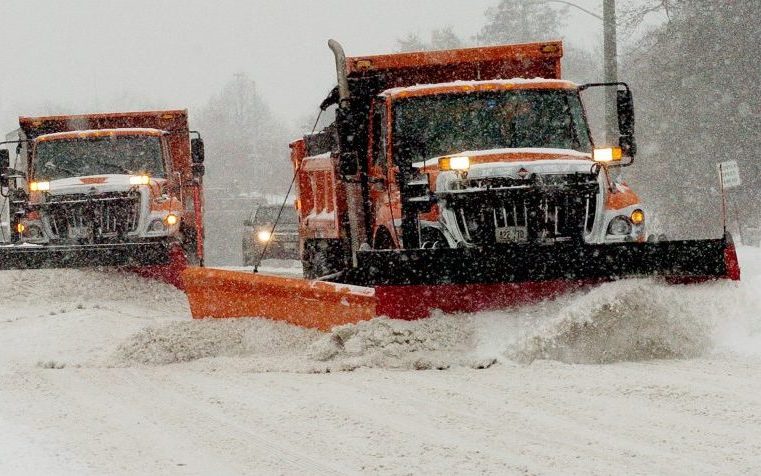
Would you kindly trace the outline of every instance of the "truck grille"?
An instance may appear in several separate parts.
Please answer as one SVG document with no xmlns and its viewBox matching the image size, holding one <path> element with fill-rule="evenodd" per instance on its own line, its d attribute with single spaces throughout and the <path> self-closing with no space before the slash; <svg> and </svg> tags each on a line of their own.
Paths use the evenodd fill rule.
<svg viewBox="0 0 761 476">
<path fill-rule="evenodd" d="M 486 245 L 498 242 L 498 235 L 502 234 L 509 240 L 540 242 L 583 240 L 584 234 L 592 231 L 596 217 L 598 186 L 596 177 L 591 174 L 557 174 L 544 176 L 536 175 L 523 179 L 493 178 L 479 179 L 478 183 L 471 181 L 467 190 L 445 193 L 446 207 L 453 210 L 457 225 L 466 241 L 473 244 Z"/>
<path fill-rule="evenodd" d="M 559 241 L 583 238 L 583 232 L 591 232 L 595 219 L 596 195 L 580 197 L 568 196 L 548 198 L 537 200 L 523 199 L 503 201 L 495 206 L 485 206 L 477 208 L 467 207 L 455 207 L 457 224 L 467 241 L 476 244 L 495 244 L 497 228 L 510 227 L 525 227 L 528 241 Z"/>
<path fill-rule="evenodd" d="M 140 194 L 136 192 L 111 192 L 95 195 L 76 194 L 50 197 L 45 206 L 45 214 L 52 232 L 60 239 L 87 242 L 106 242 L 122 239 L 128 233 L 136 231 L 140 216 Z"/>
</svg>

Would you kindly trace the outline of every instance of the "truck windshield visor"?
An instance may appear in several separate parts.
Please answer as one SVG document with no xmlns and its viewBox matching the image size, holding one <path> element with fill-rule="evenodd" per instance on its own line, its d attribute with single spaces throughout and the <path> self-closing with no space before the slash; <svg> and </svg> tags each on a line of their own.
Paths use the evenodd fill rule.
<svg viewBox="0 0 761 476">
<path fill-rule="evenodd" d="M 510 148 L 546 148 L 569 149 L 585 152 L 592 152 L 592 144 L 579 97 L 575 91 L 559 90 L 513 90 L 509 91 L 462 93 L 405 98 L 397 101 L 394 110 L 394 146 L 396 159 L 401 165 L 459 152 Z"/>
<path fill-rule="evenodd" d="M 41 179 L 52 180 L 71 177 L 113 174 L 136 175 L 148 175 L 152 177 L 163 178 L 165 175 L 160 138 L 152 136 L 110 136 L 101 137 L 53 140 L 40 142 L 36 145 L 33 169 L 36 176 Z"/>
</svg>

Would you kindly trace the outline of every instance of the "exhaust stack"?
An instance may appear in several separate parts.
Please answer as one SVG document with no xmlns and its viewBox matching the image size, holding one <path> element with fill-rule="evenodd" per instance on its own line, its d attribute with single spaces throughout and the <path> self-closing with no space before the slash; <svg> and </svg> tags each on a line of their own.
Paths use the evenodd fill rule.
<svg viewBox="0 0 761 476">
<path fill-rule="evenodd" d="M 339 105 L 336 116 L 340 150 L 339 163 L 340 173 L 345 185 L 348 209 L 348 229 L 352 266 L 357 266 L 357 252 L 362 244 L 367 241 L 367 234 L 365 226 L 365 209 L 363 195 L 361 171 L 354 143 L 354 120 L 351 108 L 351 98 L 347 73 L 346 56 L 341 44 L 335 40 L 329 39 L 328 45 L 335 57 L 339 97 Z"/>
</svg>

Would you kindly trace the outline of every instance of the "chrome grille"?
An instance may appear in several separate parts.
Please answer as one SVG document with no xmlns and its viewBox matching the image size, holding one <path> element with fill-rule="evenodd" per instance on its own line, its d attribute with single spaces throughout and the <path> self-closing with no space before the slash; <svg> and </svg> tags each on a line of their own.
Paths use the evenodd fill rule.
<svg viewBox="0 0 761 476">
<path fill-rule="evenodd" d="M 590 233 L 594 224 L 597 205 L 597 199 L 595 194 L 583 195 L 562 194 L 550 197 L 506 199 L 476 207 L 464 204 L 454 209 L 457 223 L 466 241 L 476 244 L 490 244 L 495 242 L 495 232 L 497 228 L 508 227 L 526 227 L 529 241 L 563 241 L 583 238 L 583 232 Z"/>
<path fill-rule="evenodd" d="M 128 233 L 136 231 L 139 223 L 140 213 L 140 194 L 135 192 L 122 193 L 113 192 L 94 195 L 77 194 L 51 197 L 45 205 L 45 214 L 52 232 L 59 240 L 70 240 L 102 242 L 122 238 Z"/>
</svg>

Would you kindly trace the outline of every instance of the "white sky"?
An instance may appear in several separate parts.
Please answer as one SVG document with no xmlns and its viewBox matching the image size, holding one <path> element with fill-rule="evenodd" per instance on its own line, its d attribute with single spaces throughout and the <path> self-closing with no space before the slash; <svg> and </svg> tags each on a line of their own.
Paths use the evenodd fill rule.
<svg viewBox="0 0 761 476">
<path fill-rule="evenodd" d="M 237 72 L 246 72 L 256 81 L 264 100 L 287 122 L 315 110 L 335 78 L 333 60 L 325 42 L 332 36 L 343 43 L 348 55 L 390 52 L 396 45 L 396 39 L 414 31 L 427 38 L 430 30 L 451 24 L 460 36 L 472 37 L 486 21 L 483 12 L 498 0 L 31 0 L 1 0 L 0 5 L 0 64 L 5 65 L 0 75 L 0 132 L 14 129 L 18 115 L 59 113 L 61 108 L 74 112 L 142 109 L 148 107 L 200 108 Z M 570 9 L 567 39 L 581 46 L 594 46 L 602 38 L 600 21 Z M 600 12 L 600 0 L 576 0 L 578 4 Z"/>
</svg>

